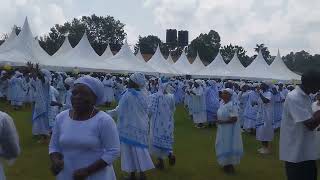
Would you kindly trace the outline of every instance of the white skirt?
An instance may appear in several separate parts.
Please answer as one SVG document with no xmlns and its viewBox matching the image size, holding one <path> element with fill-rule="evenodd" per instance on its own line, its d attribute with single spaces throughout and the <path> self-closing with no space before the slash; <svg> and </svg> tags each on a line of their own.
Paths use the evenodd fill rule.
<svg viewBox="0 0 320 180">
<path fill-rule="evenodd" d="M 207 116 L 206 111 L 202 111 L 204 112 L 197 113 L 193 113 L 193 120 L 195 124 L 203 123 L 207 122 Z"/>
<path fill-rule="evenodd" d="M 121 143 L 121 170 L 129 173 L 134 172 L 144 172 L 146 171 L 154 168 L 154 165 L 150 156 L 149 152 L 147 148 L 142 148 L 134 146 L 129 145 L 127 144 Z"/>
</svg>

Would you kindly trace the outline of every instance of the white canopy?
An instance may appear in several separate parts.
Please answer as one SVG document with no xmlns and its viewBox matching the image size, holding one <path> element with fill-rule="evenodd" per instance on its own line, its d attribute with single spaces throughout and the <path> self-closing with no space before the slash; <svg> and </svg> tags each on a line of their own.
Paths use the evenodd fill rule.
<svg viewBox="0 0 320 180">
<path fill-rule="evenodd" d="M 276 76 L 275 75 L 271 73 L 271 70 L 269 66 L 266 62 L 263 56 L 261 51 L 259 51 L 258 55 L 248 67 L 246 67 L 241 76 L 242 77 L 249 79 L 255 80 L 268 79 L 275 79 Z"/>
<path fill-rule="evenodd" d="M 113 55 L 113 54 L 110 48 L 110 45 L 108 45 L 104 52 L 100 57 L 103 59 L 107 59 L 112 57 Z"/>
<path fill-rule="evenodd" d="M 192 66 L 189 61 L 187 57 L 185 52 L 183 51 L 181 55 L 177 61 L 172 65 L 175 70 L 181 74 L 187 75 L 191 75 L 193 74 L 192 71 Z"/>
<path fill-rule="evenodd" d="M 72 47 L 69 41 L 68 36 L 66 36 L 64 41 L 60 48 L 59 47 L 58 51 L 53 54 L 53 57 L 62 56 L 69 52 L 72 48 Z"/>
<path fill-rule="evenodd" d="M 136 57 L 133 53 L 129 47 L 128 42 L 127 44 L 126 40 L 120 51 L 114 56 L 110 58 L 106 61 L 104 62 L 108 62 L 110 65 L 110 67 L 113 71 L 125 73 L 140 72 L 142 72 L 150 74 L 155 74 L 158 72 L 155 70 L 144 62 L 143 62 Z"/>
<path fill-rule="evenodd" d="M 230 70 L 228 69 L 227 65 L 223 59 L 223 58 L 219 52 L 213 61 L 208 65 L 201 71 L 199 71 L 196 75 L 209 77 L 213 77 L 224 78 L 230 74 Z"/>
<path fill-rule="evenodd" d="M 171 54 L 169 52 L 169 55 L 167 59 L 167 62 L 171 65 L 175 63 L 172 58 Z"/>
<path fill-rule="evenodd" d="M 245 69 L 245 68 L 241 63 L 238 57 L 237 53 L 236 51 L 233 57 L 229 63 L 227 65 L 228 71 L 229 69 L 229 74 L 226 75 L 230 78 L 241 78 L 243 76 L 243 72 Z"/>
<path fill-rule="evenodd" d="M 37 44 L 35 43 L 34 38 L 31 31 L 29 26 L 28 19 L 26 18 L 23 26 L 21 31 L 17 37 L 8 42 L 7 42 L 6 46 L 2 50 L 0 56 L 0 64 L 6 64 L 8 63 L 14 66 L 21 66 L 25 65 L 28 61 L 30 61 L 34 63 L 38 63 L 41 61 L 37 55 L 39 55 Z"/>
<path fill-rule="evenodd" d="M 145 63 L 146 62 L 141 53 L 140 49 L 139 49 L 136 55 L 136 57 L 140 60 L 142 60 L 140 61 Z"/>
<path fill-rule="evenodd" d="M 57 70 L 61 71 L 66 70 L 70 70 L 75 68 L 79 68 L 80 71 L 93 71 L 104 70 L 104 67 L 105 69 L 107 63 L 100 59 L 90 44 L 90 43 L 85 32 L 79 43 L 72 49 L 67 52 L 62 56 L 55 56 L 50 59 L 50 61 L 46 62 L 45 65 L 49 66 L 53 70 Z"/>
<path fill-rule="evenodd" d="M 191 71 L 192 73 L 196 73 L 205 68 L 205 66 L 200 58 L 198 52 L 197 55 L 195 59 L 192 64 L 192 68 Z"/>
<path fill-rule="evenodd" d="M 0 52 L 6 51 L 7 48 L 10 43 L 17 37 L 16 32 L 14 27 L 12 30 L 12 31 L 9 36 L 5 41 L 5 42 L 2 43 L 0 47 Z"/>
<path fill-rule="evenodd" d="M 166 61 L 161 52 L 159 46 L 158 46 L 156 50 L 156 51 L 152 57 L 147 63 L 149 65 L 158 72 L 164 74 L 175 74 L 176 72 L 167 61 Z"/>
<path fill-rule="evenodd" d="M 279 49 L 277 55 L 274 60 L 270 66 L 271 73 L 275 75 L 279 80 L 301 80 L 301 76 L 293 72 L 286 66 L 281 57 L 280 54 Z"/>
</svg>

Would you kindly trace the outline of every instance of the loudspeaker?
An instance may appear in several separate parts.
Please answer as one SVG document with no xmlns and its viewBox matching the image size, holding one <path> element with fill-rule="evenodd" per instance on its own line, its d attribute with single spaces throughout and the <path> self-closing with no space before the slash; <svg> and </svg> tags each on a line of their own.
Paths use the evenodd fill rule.
<svg viewBox="0 0 320 180">
<path fill-rule="evenodd" d="M 187 46 L 188 44 L 188 31 L 179 31 L 178 34 L 178 45 L 181 46 Z"/>
<path fill-rule="evenodd" d="M 174 44 L 177 43 L 177 30 L 175 29 L 167 29 L 166 32 L 166 43 L 170 44 Z"/>
</svg>

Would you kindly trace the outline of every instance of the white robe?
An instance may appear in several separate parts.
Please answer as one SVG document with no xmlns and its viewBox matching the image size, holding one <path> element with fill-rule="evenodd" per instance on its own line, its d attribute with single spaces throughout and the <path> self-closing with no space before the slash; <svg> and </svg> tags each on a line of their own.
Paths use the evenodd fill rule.
<svg viewBox="0 0 320 180">
<path fill-rule="evenodd" d="M 215 147 L 216 153 L 216 154 L 219 165 L 223 166 L 228 165 L 235 165 L 240 163 L 240 158 L 242 157 L 243 153 L 243 147 L 241 134 L 239 118 L 236 123 L 230 124 L 218 124 Z M 218 119 L 218 120 L 222 121 L 226 121 L 230 119 L 232 117 L 238 117 L 238 110 L 236 106 L 234 105 L 232 101 L 226 104 L 222 103 L 217 113 Z"/>
<path fill-rule="evenodd" d="M 203 87 L 199 86 L 198 88 L 193 87 L 192 92 L 196 95 L 192 95 L 192 109 L 193 113 L 192 114 L 193 116 L 193 120 L 195 124 L 203 123 L 207 122 L 206 105 L 205 95 Z"/>
<path fill-rule="evenodd" d="M 114 83 L 112 79 L 104 79 L 102 83 L 104 84 L 105 96 L 105 98 L 106 102 L 110 103 L 114 101 L 114 92 L 113 87 Z"/>
<path fill-rule="evenodd" d="M 274 129 L 272 124 L 273 122 L 272 118 L 273 116 L 273 112 L 272 107 L 273 109 L 271 102 L 272 94 L 269 90 L 261 94 L 266 98 L 270 100 L 270 102 L 268 103 L 263 103 L 261 97 L 259 100 L 258 105 L 257 124 L 256 139 L 259 141 L 272 141 L 274 136 Z"/>
<path fill-rule="evenodd" d="M 0 133 L 2 136 L 7 138 L 1 138 L 0 143 L 0 152 L 1 156 L 0 157 L 4 159 L 8 160 L 10 166 L 16 157 L 20 154 L 20 150 L 18 134 L 13 121 L 11 117 L 5 113 L 4 113 L 0 111 Z M 5 176 L 4 172 L 3 167 L 0 160 L 0 180 L 5 180 Z"/>
</svg>

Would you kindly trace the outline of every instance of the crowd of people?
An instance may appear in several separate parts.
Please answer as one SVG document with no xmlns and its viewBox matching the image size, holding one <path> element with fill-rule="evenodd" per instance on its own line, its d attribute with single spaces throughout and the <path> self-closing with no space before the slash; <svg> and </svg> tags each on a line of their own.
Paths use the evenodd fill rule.
<svg viewBox="0 0 320 180">
<path fill-rule="evenodd" d="M 173 150 L 174 142 L 174 117 L 176 105 L 183 104 L 195 127 L 199 129 L 217 127 L 215 150 L 218 163 L 226 173 L 231 174 L 235 173 L 234 166 L 239 164 L 244 152 L 241 133 L 247 133 L 253 135 L 261 143 L 261 147 L 257 147 L 257 152 L 263 155 L 273 153 L 270 147 L 274 137 L 274 133 L 280 129 L 280 159 L 286 162 L 286 174 L 292 179 L 305 176 L 297 174 L 297 170 L 306 166 L 316 169 L 316 165 L 311 163 L 299 165 L 299 162 L 312 161 L 316 160 L 319 155 L 316 150 L 315 130 L 320 123 L 320 87 L 315 80 L 319 78 L 317 73 L 307 73 L 302 76 L 302 84 L 296 87 L 282 82 L 268 81 L 256 81 L 209 79 L 192 79 L 188 77 L 160 77 L 146 76 L 141 73 L 134 73 L 130 75 L 115 75 L 99 73 L 87 73 L 79 74 L 60 72 L 51 72 L 28 63 L 26 67 L 10 71 L 1 71 L 0 82 L 0 97 L 3 101 L 7 101 L 18 113 L 22 106 L 32 105 L 32 133 L 37 139 L 39 143 L 49 143 L 49 152 L 52 165 L 51 169 L 58 180 L 79 179 L 116 179 L 112 164 L 120 155 L 121 163 L 121 170 L 128 173 L 127 179 L 146 179 L 145 171 L 155 168 L 164 169 L 166 158 L 170 166 L 175 166 L 176 158 Z M 10 151 L 2 148 L 5 159 L 17 158 L 20 150 L 16 131 L 11 118 L 3 112 L 0 116 L 0 125 L 11 127 L 11 131 L 0 130 L 7 133 L 10 140 L 0 142 L 11 142 Z M 97 108 L 103 105 L 110 108 L 115 108 L 104 112 Z M 292 138 L 299 131 L 300 139 Z M 151 159 L 153 155 L 158 160 L 154 163 Z M 287 149 L 296 144 L 296 149 Z M 307 156 L 298 158 L 297 156 L 303 156 L 306 150 Z M 302 148 L 299 143 L 305 143 Z M 304 122 L 298 126 L 297 122 Z M 298 99 L 297 95 L 304 96 Z M 310 174 L 309 170 L 304 172 Z"/>
</svg>

